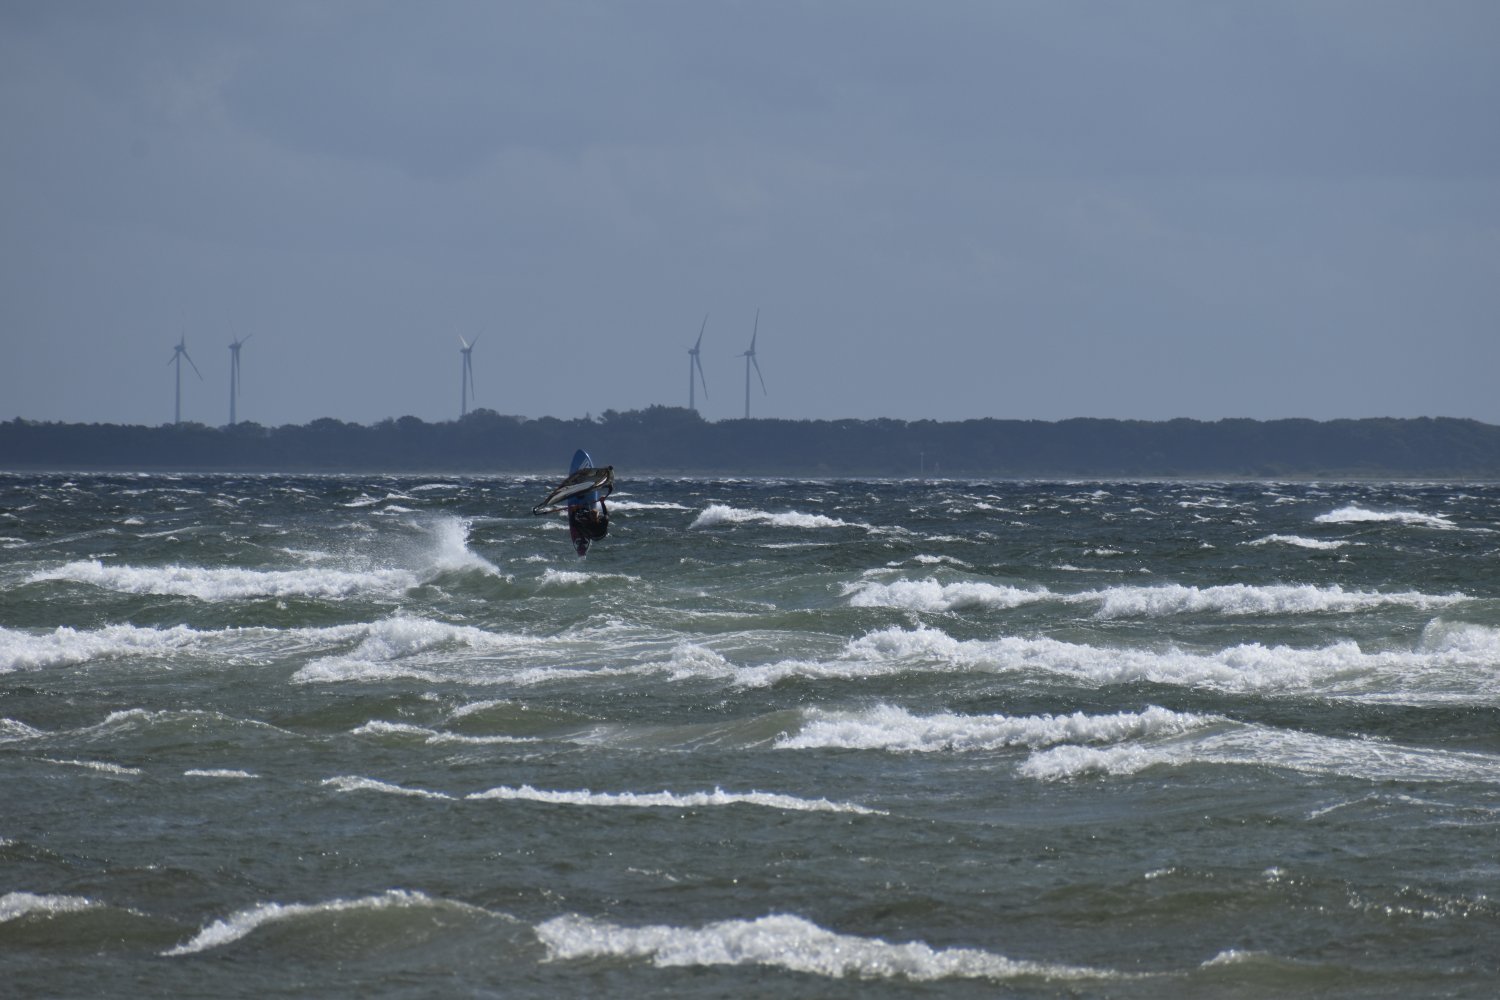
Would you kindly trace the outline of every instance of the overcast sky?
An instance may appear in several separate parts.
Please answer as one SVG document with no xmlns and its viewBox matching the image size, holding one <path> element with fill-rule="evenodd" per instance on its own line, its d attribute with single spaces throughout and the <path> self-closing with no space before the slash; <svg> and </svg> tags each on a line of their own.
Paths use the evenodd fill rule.
<svg viewBox="0 0 1500 1000">
<path fill-rule="evenodd" d="M 239 417 L 267 424 L 459 416 L 462 336 L 474 340 L 475 404 L 509 415 L 570 417 L 688 402 L 688 354 L 707 313 L 699 410 L 712 421 L 744 414 L 746 350 L 760 309 L 752 415 L 783 418 L 1143 418 L 1459 416 L 1500 424 L 1500 3 L 1489 0 L 1022 2 L 781 2 L 191 2 L 0 0 L 0 418 L 159 424 L 173 419 L 173 346 L 181 336 L 204 381 L 184 369 L 183 419 L 226 424 L 231 339 L 245 337 Z"/>
</svg>

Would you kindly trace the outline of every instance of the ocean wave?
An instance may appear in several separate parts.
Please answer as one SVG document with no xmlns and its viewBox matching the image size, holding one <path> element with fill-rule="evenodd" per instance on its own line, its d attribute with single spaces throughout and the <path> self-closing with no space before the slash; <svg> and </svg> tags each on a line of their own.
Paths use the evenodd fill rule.
<svg viewBox="0 0 1500 1000">
<path fill-rule="evenodd" d="M 242 568 L 211 568 L 177 565 L 153 566 L 105 565 L 100 560 L 82 560 L 32 574 L 26 583 L 61 581 L 86 584 L 115 592 L 192 597 L 207 602 L 274 597 L 304 597 L 333 600 L 362 596 L 397 597 L 421 583 L 416 573 L 401 569 L 380 569 L 361 571 L 332 569 L 262 570 Z"/>
<path fill-rule="evenodd" d="M 776 741 L 777 749 L 839 748 L 913 752 L 963 752 L 1020 746 L 1038 748 L 1063 743 L 1119 742 L 1150 737 L 1177 735 L 1222 721 L 1221 717 L 1177 712 L 1152 705 L 1143 711 L 1093 715 L 1077 712 L 1067 715 L 1039 715 L 1016 717 L 1002 715 L 968 716 L 946 713 L 918 716 L 901 707 L 885 705 L 854 712 L 811 711 L 799 731 Z"/>
<path fill-rule="evenodd" d="M 21 891 L 13 891 L 0 896 L 0 924 L 37 915 L 50 917 L 63 913 L 72 913 L 101 908 L 105 905 L 81 896 L 38 894 Z"/>
<path fill-rule="evenodd" d="M 1343 540 L 1323 540 L 1294 535 L 1272 534 L 1244 543 L 1253 546 L 1261 546 L 1273 544 L 1282 544 L 1314 550 L 1335 550 L 1350 543 Z"/>
<path fill-rule="evenodd" d="M 1025 977 L 1058 980 L 1130 978 L 1126 974 L 1109 970 L 1018 960 L 978 949 L 962 948 L 935 949 L 919 941 L 901 944 L 829 931 L 797 915 L 773 914 L 753 920 L 724 920 L 696 928 L 655 925 L 627 927 L 572 914 L 549 919 L 535 929 L 552 961 L 592 958 L 648 958 L 657 967 L 728 966 L 754 965 L 774 967 L 831 978 L 892 979 L 924 982 L 951 979 L 1006 980 Z"/>
<path fill-rule="evenodd" d="M 372 720 L 352 730 L 353 735 L 388 736 L 414 738 L 430 745 L 456 744 L 471 745 L 485 745 L 536 742 L 534 738 L 501 735 L 475 736 L 460 734 L 404 723 L 396 723 L 379 720 Z"/>
<path fill-rule="evenodd" d="M 264 903 L 238 911 L 205 927 L 189 940 L 161 953 L 165 957 L 176 957 L 198 953 L 228 945 L 241 940 L 265 925 L 308 920 L 332 915 L 369 914 L 395 910 L 455 910 L 482 915 L 490 915 L 488 911 L 467 904 L 437 899 L 417 891 L 391 889 L 383 893 L 354 899 L 340 899 L 314 904 Z"/>
<path fill-rule="evenodd" d="M 845 585 L 845 592 L 852 607 L 891 607 L 930 611 L 950 611 L 977 608 L 993 608 L 1008 609 L 1057 597 L 1045 588 L 1018 588 L 975 581 L 967 582 L 943 583 L 933 579 L 919 580 L 901 580 L 888 583 L 865 581 Z"/>
<path fill-rule="evenodd" d="M 497 654 L 533 646 L 540 641 L 514 635 L 491 632 L 471 626 L 460 626 L 418 617 L 399 615 L 367 624 L 349 627 L 360 637 L 356 648 L 346 653 L 329 655 L 313 659 L 292 676 L 293 683 L 312 683 L 383 679 L 402 677 L 439 681 L 456 677 L 451 659 L 429 664 L 421 659 L 425 654 L 442 651 L 466 650 L 482 654 Z"/>
<path fill-rule="evenodd" d="M 815 529 L 824 528 L 853 527 L 869 528 L 869 525 L 857 524 L 818 514 L 810 514 L 793 511 L 776 513 L 753 509 L 742 509 L 720 504 L 711 504 L 690 524 L 689 528 L 703 528 L 729 524 L 757 523 L 780 527 Z"/>
<path fill-rule="evenodd" d="M 659 808 L 698 808 L 744 804 L 786 811 L 802 811 L 884 815 L 882 811 L 851 803 L 831 801 L 825 798 L 809 799 L 776 793 L 754 791 L 744 793 L 726 792 L 719 788 L 709 792 L 677 793 L 666 791 L 651 793 L 622 792 L 616 793 L 599 793 L 588 791 L 546 791 L 523 785 L 518 787 L 501 786 L 465 796 L 472 800 L 515 800 L 596 807 Z"/>
<path fill-rule="evenodd" d="M 361 560 L 352 565 L 281 569 L 238 567 L 209 567 L 175 564 L 152 566 L 106 564 L 98 559 L 78 560 L 28 575 L 25 583 L 66 582 L 85 584 L 116 592 L 191 597 L 207 602 L 293 597 L 338 600 L 361 597 L 396 598 L 443 572 L 476 571 L 489 575 L 504 576 L 496 566 L 467 547 L 468 522 L 447 515 L 414 524 L 426 537 L 415 545 L 393 544 L 394 565 L 367 565 Z"/>
<path fill-rule="evenodd" d="M 1457 527 L 1444 515 L 1436 515 L 1404 510 L 1373 511 L 1352 504 L 1313 518 L 1316 523 L 1346 524 L 1376 522 L 1398 523 L 1408 525 L 1441 529 L 1451 529 Z"/>
<path fill-rule="evenodd" d="M 1236 725 L 1224 731 L 1149 746 L 1137 744 L 1103 747 L 1069 745 L 1038 751 L 1019 766 L 1020 775 L 1041 780 L 1057 780 L 1091 776 L 1129 776 L 1153 767 L 1180 767 L 1196 765 L 1233 765 L 1284 770 L 1319 776 L 1336 776 L 1374 782 L 1500 782 L 1500 756 L 1406 746 L 1378 740 L 1336 738 L 1258 725 Z"/>
<path fill-rule="evenodd" d="M 1048 638 L 1005 637 L 997 640 L 958 640 L 938 629 L 890 627 L 855 638 L 832 658 L 787 660 L 750 667 L 732 667 L 726 676 L 736 686 L 763 687 L 791 678 L 855 679 L 904 673 L 979 672 L 1052 675 L 1095 686 L 1150 682 L 1233 693 L 1314 694 L 1324 697 L 1416 704 L 1465 702 L 1500 703 L 1500 629 L 1436 622 L 1429 625 L 1413 648 L 1366 651 L 1350 640 L 1312 648 L 1242 644 L 1211 652 L 1076 644 Z"/>
<path fill-rule="evenodd" d="M 662 808 L 699 808 L 748 805 L 784 811 L 827 812 L 885 816 L 883 811 L 852 803 L 836 802 L 825 799 L 810 799 L 770 792 L 727 792 L 718 787 L 710 792 L 675 793 L 667 791 L 647 793 L 541 790 L 528 785 L 497 787 L 460 796 L 447 793 L 393 784 L 376 779 L 354 776 L 341 776 L 323 780 L 322 784 L 343 792 L 368 791 L 418 798 L 451 801 L 521 801 L 585 807 Z"/>
<path fill-rule="evenodd" d="M 98 660 L 143 655 L 151 656 L 162 655 L 184 648 L 200 640 L 205 634 L 181 625 L 166 629 L 146 628 L 129 625 L 110 625 L 94 631 L 80 631 L 64 625 L 49 633 L 36 634 L 0 627 L 0 673 L 57 666 L 65 666 Z"/>
</svg>

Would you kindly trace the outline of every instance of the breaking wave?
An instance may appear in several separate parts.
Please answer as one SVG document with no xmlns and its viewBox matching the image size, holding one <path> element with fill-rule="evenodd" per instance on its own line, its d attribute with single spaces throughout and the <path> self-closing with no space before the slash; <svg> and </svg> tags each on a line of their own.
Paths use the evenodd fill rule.
<svg viewBox="0 0 1500 1000">
<path fill-rule="evenodd" d="M 832 978 L 894 979 L 924 982 L 948 979 L 1005 980 L 1024 977 L 1058 980 L 1127 978 L 1124 974 L 1108 970 L 1017 960 L 979 949 L 961 948 L 936 949 L 918 941 L 901 944 L 829 931 L 803 918 L 775 913 L 755 920 L 725 920 L 694 928 L 655 925 L 626 927 L 575 915 L 562 915 L 537 926 L 536 933 L 553 961 L 601 957 L 649 959 L 657 967 L 761 965 Z"/>
<path fill-rule="evenodd" d="M 1096 618 L 1153 617 L 1212 612 L 1228 615 L 1306 614 L 1353 611 L 1391 605 L 1430 609 L 1444 607 L 1470 599 L 1462 594 L 1432 595 L 1412 591 L 1393 593 L 1364 590 L 1346 590 L 1340 586 L 1232 584 L 1204 587 L 1169 584 L 1150 586 L 1125 586 L 1071 593 L 1058 593 L 1043 587 L 1025 589 L 976 581 L 943 582 L 930 578 L 921 581 L 901 580 L 888 583 L 866 580 L 844 585 L 851 607 L 889 607 L 936 612 L 989 608 L 1006 609 L 1048 601 L 1077 605 L 1096 605 Z"/>
</svg>

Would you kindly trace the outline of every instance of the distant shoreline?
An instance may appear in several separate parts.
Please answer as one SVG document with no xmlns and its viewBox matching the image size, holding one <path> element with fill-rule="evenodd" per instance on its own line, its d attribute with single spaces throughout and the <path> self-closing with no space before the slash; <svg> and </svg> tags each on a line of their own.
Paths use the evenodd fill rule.
<svg viewBox="0 0 1500 1000">
<path fill-rule="evenodd" d="M 1500 481 L 1500 426 L 1454 418 L 1373 418 L 1321 421 L 1304 420 L 1136 421 L 1082 418 L 1053 422 L 990 419 L 955 422 L 876 420 L 798 421 L 765 419 L 708 422 L 685 408 L 653 407 L 574 420 L 528 419 L 478 410 L 460 420 L 429 424 L 411 416 L 367 426 L 326 419 L 269 429 L 249 422 L 221 429 L 195 424 L 154 427 L 13 420 L 0 423 L 0 470 L 34 472 L 417 475 L 443 474 L 552 476 L 576 447 L 587 447 L 598 460 L 649 477 L 931 480 L 1163 481 Z"/>
</svg>

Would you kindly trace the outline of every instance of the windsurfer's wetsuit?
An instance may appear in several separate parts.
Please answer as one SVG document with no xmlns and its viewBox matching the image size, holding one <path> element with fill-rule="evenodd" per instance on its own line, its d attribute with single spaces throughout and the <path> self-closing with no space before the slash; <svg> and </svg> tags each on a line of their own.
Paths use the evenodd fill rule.
<svg viewBox="0 0 1500 1000">
<path fill-rule="evenodd" d="M 581 505 L 569 508 L 568 517 L 570 532 L 579 555 L 585 555 L 590 543 L 606 536 L 608 529 L 608 513 L 605 501 L 601 498 L 598 502 L 598 511 L 591 506 Z"/>
</svg>

